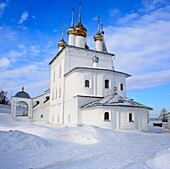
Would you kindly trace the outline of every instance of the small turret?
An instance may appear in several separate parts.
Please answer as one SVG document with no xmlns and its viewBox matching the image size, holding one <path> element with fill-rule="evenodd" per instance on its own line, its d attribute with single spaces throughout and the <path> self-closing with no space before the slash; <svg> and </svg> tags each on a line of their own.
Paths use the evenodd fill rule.
<svg viewBox="0 0 170 169">
<path fill-rule="evenodd" d="M 81 3 L 80 1 L 79 12 L 78 21 L 78 25 L 76 27 L 76 35 L 75 46 L 85 48 L 86 42 L 87 31 L 85 27 L 82 25 L 81 18 Z"/>
<path fill-rule="evenodd" d="M 93 67 L 98 67 L 99 58 L 95 55 L 92 59 L 93 65 Z"/>
<path fill-rule="evenodd" d="M 68 44 L 74 46 L 75 45 L 75 41 L 76 33 L 77 32 L 74 26 L 74 9 L 72 9 L 72 19 L 71 26 L 68 30 L 67 32 L 69 39 L 68 40 Z"/>
<path fill-rule="evenodd" d="M 66 46 L 66 42 L 64 40 L 64 25 L 62 25 L 62 37 L 60 41 L 58 43 L 59 51 Z"/>
<path fill-rule="evenodd" d="M 101 35 L 100 28 L 100 18 L 98 15 L 98 31 L 96 35 L 94 36 L 95 46 L 97 51 L 99 51 L 103 52 L 103 36 Z"/>
</svg>

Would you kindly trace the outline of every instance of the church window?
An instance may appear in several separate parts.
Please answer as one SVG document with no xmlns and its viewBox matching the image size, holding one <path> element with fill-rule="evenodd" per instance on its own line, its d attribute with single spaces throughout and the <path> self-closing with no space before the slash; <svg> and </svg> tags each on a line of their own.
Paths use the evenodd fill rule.
<svg viewBox="0 0 170 169">
<path fill-rule="evenodd" d="M 70 124 L 71 119 L 70 115 L 68 115 L 68 121 Z"/>
<path fill-rule="evenodd" d="M 105 82 L 105 88 L 108 89 L 109 89 L 109 80 L 106 79 Z"/>
<path fill-rule="evenodd" d="M 132 113 L 129 113 L 129 122 L 133 122 L 132 115 Z"/>
<path fill-rule="evenodd" d="M 120 84 L 120 90 L 123 91 L 124 89 L 123 88 L 123 84 Z"/>
<path fill-rule="evenodd" d="M 90 85 L 89 80 L 85 80 L 85 87 L 88 87 L 89 89 Z"/>
<path fill-rule="evenodd" d="M 50 98 L 49 96 L 46 96 L 44 102 L 42 103 L 46 103 Z"/>
<path fill-rule="evenodd" d="M 41 118 L 43 118 L 43 115 L 41 115 Z"/>
<path fill-rule="evenodd" d="M 105 121 L 109 120 L 109 114 L 110 113 L 106 112 L 104 114 L 104 120 L 107 120 Z"/>
</svg>

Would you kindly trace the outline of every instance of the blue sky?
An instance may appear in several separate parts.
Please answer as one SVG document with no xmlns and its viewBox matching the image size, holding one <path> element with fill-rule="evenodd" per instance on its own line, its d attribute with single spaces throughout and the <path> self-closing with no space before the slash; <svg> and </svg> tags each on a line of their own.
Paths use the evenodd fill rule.
<svg viewBox="0 0 170 169">
<path fill-rule="evenodd" d="M 82 21 L 88 32 L 87 42 L 91 49 L 94 49 L 94 44 L 93 37 L 96 33 L 97 29 L 97 16 L 101 16 L 101 22 L 104 26 L 106 44 L 109 52 L 116 54 L 116 58 L 114 64 L 116 70 L 123 71 L 132 75 L 127 81 L 127 95 L 135 100 L 154 108 L 151 114 L 158 114 L 163 107 L 170 112 L 170 103 L 169 99 L 170 95 L 170 19 L 170 0 L 109 0 L 105 1 L 97 0 L 82 0 Z M 64 35 L 66 43 L 68 38 L 66 32 L 71 23 L 71 9 L 75 8 L 75 24 L 77 24 L 78 8 L 78 0 L 71 1 L 67 0 L 60 1 L 56 0 L 5 0 L 0 0 L 0 85 L 0 89 L 7 90 L 9 97 L 13 95 L 20 90 L 24 84 L 26 91 L 33 97 L 40 94 L 49 88 L 49 62 L 58 52 L 57 44 L 61 37 L 61 25 L 65 24 L 65 31 Z"/>
</svg>

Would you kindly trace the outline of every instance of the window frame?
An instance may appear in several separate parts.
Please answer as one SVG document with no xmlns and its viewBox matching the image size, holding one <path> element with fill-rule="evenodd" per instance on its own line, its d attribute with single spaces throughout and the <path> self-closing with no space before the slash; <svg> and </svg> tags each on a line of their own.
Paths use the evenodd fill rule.
<svg viewBox="0 0 170 169">
<path fill-rule="evenodd" d="M 120 91 L 124 91 L 124 84 L 122 82 L 120 85 Z"/>
<path fill-rule="evenodd" d="M 110 121 L 110 114 L 107 110 L 105 113 L 104 111 L 104 121 Z"/>
<path fill-rule="evenodd" d="M 134 122 L 133 117 L 134 116 L 133 113 L 129 113 L 128 116 L 128 121 L 130 122 Z"/>
<path fill-rule="evenodd" d="M 90 80 L 86 79 L 85 82 L 84 86 L 85 84 L 85 88 L 90 88 Z"/>
<path fill-rule="evenodd" d="M 106 78 L 104 83 L 105 85 L 105 89 L 109 89 L 110 85 L 108 84 L 111 82 L 107 79 Z"/>
</svg>

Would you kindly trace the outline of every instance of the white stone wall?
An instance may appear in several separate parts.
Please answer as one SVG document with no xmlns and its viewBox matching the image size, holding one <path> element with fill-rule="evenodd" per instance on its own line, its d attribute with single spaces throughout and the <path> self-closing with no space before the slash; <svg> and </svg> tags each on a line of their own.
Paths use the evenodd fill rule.
<svg viewBox="0 0 170 169">
<path fill-rule="evenodd" d="M 44 94 L 33 99 L 33 119 L 34 121 L 38 121 L 49 122 L 49 112 L 50 100 L 47 100 L 50 95 L 49 95 L 50 93 L 48 92 L 46 93 L 44 93 Z M 39 104 L 36 103 L 39 102 Z"/>
<path fill-rule="evenodd" d="M 74 96 L 79 95 L 85 95 L 98 96 L 100 97 L 113 94 L 114 93 L 113 89 L 115 85 L 117 88 L 117 92 L 119 96 L 125 97 L 126 95 L 126 83 L 125 81 L 126 77 L 124 74 L 109 72 L 100 71 L 86 70 L 78 70 L 73 72 L 72 72 L 67 76 L 65 76 L 65 92 L 66 98 L 70 99 L 71 98 Z M 105 80 L 108 79 L 109 81 L 109 88 L 107 89 L 105 89 Z M 85 87 L 85 80 L 89 80 L 90 83 L 90 87 Z M 122 92 L 120 89 L 120 83 L 122 83 L 124 87 L 124 89 Z"/>
<path fill-rule="evenodd" d="M 168 117 L 167 128 L 170 129 L 170 114 Z"/>
<path fill-rule="evenodd" d="M 5 113 L 10 114 L 11 112 L 11 106 L 9 105 L 0 104 L 0 113 Z"/>
<path fill-rule="evenodd" d="M 53 62 L 51 65 L 50 74 L 50 104 L 49 121 L 50 123 L 59 124 L 63 124 L 63 114 L 64 110 L 63 106 L 64 96 L 64 81 L 65 63 L 65 50 L 63 50 L 60 54 Z"/>
<path fill-rule="evenodd" d="M 147 115 L 148 111 L 144 109 L 131 108 L 115 107 L 103 107 L 99 108 L 97 107 L 93 107 L 91 108 L 86 108 L 82 109 L 82 123 L 85 125 L 95 125 L 101 127 L 115 129 L 133 129 L 146 131 L 148 130 Z M 109 116 L 110 116 L 109 120 L 104 121 L 104 114 L 105 112 L 109 112 Z M 133 122 L 129 122 L 129 113 L 132 113 L 132 118 Z"/>
<path fill-rule="evenodd" d="M 113 68 L 113 64 L 112 55 L 107 53 L 96 53 L 95 51 L 91 51 L 86 49 L 76 48 L 71 47 L 67 47 L 65 48 L 66 52 L 66 62 L 65 60 L 66 65 L 65 69 L 65 73 L 69 72 L 72 68 L 77 67 L 93 67 L 92 59 L 95 55 L 100 58 L 99 59 L 98 67 L 106 69 L 111 69 Z"/>
</svg>

